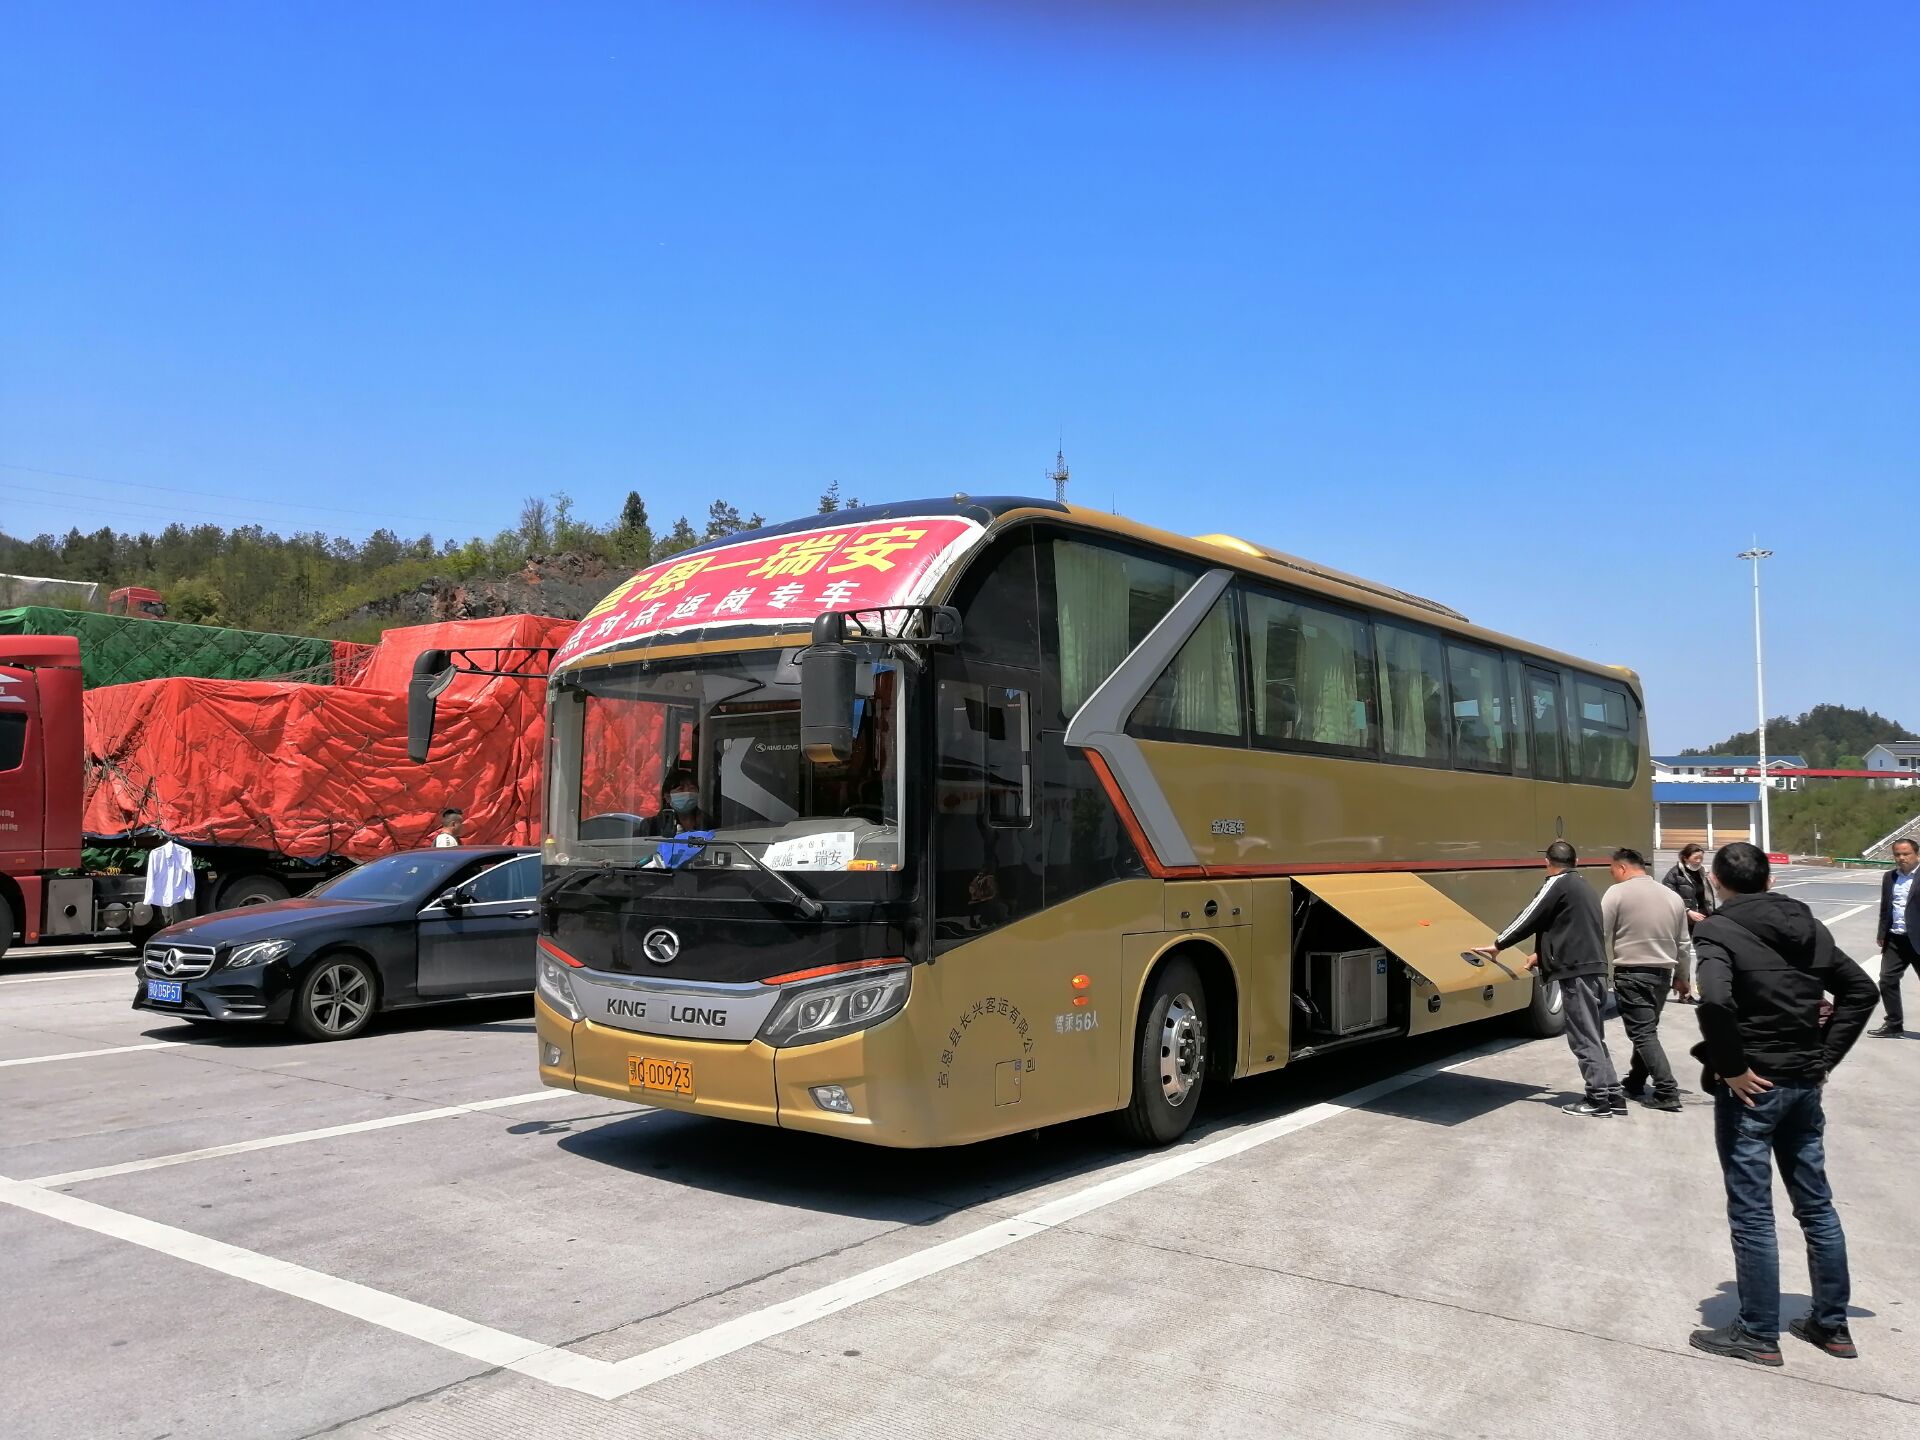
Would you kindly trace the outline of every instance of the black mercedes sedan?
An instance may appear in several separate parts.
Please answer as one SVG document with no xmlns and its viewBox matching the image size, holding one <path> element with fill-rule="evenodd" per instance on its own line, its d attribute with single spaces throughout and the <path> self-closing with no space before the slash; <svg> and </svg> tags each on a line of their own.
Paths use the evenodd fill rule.
<svg viewBox="0 0 1920 1440">
<path fill-rule="evenodd" d="M 134 1007 L 197 1021 L 242 1021 L 287 1024 L 311 1040 L 337 1040 L 359 1034 L 379 1011 L 478 997 L 529 992 L 533 987 L 540 857 L 534 850 L 499 847 L 447 847 L 394 855 L 351 870 L 301 897 L 204 916 L 161 930 L 144 946 Z"/>
</svg>

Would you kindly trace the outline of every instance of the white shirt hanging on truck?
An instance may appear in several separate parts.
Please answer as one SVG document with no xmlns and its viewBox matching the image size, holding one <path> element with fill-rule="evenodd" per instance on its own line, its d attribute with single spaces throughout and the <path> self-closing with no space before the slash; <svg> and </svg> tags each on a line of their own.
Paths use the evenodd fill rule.
<svg viewBox="0 0 1920 1440">
<path fill-rule="evenodd" d="M 176 905 L 192 899 L 195 893 L 192 854 L 186 847 L 173 840 L 169 840 L 149 854 L 146 871 L 144 900 L 147 904 L 160 907 Z"/>
</svg>

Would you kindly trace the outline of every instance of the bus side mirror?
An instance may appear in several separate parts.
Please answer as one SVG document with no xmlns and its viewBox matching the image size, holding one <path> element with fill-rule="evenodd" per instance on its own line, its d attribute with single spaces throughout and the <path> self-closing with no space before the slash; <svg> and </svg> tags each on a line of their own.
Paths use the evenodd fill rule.
<svg viewBox="0 0 1920 1440">
<path fill-rule="evenodd" d="M 801 739 L 803 752 L 811 764 L 843 763 L 851 757 L 853 741 L 852 721 L 857 677 L 856 655 L 845 643 L 845 616 L 831 613 L 819 616 L 814 623 L 812 644 L 801 654 Z"/>
<path fill-rule="evenodd" d="M 408 690 L 408 757 L 416 764 L 426 760 L 431 747 L 437 715 L 437 700 L 451 682 L 454 674 L 447 650 L 429 649 L 421 652 L 416 658 Z"/>
</svg>

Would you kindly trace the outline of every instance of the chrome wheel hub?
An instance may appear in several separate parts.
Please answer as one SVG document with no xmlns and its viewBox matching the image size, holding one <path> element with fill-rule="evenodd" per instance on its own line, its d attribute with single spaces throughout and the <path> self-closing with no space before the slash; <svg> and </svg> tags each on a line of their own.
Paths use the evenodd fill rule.
<svg viewBox="0 0 1920 1440">
<path fill-rule="evenodd" d="M 1557 1014 L 1562 1010 L 1564 1003 L 1564 996 L 1560 981 L 1546 981 L 1547 991 L 1547 1007 L 1550 1014 Z"/>
<path fill-rule="evenodd" d="M 1172 996 L 1163 1023 L 1161 1038 L 1160 1069 L 1163 1096 L 1172 1107 L 1182 1106 L 1198 1085 L 1204 1069 L 1206 1046 L 1205 1028 L 1192 998 L 1184 992 Z"/>
<path fill-rule="evenodd" d="M 311 993 L 312 1010 L 317 1024 L 328 1033 L 338 1034 L 351 1030 L 365 1018 L 372 1005 L 372 989 L 368 978 L 356 967 L 343 964 L 325 966 L 317 978 Z"/>
</svg>

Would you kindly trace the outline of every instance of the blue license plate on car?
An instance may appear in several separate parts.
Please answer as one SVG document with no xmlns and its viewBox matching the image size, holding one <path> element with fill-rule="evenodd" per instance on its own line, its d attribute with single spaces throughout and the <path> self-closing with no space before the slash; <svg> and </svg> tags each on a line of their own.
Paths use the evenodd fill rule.
<svg viewBox="0 0 1920 1440">
<path fill-rule="evenodd" d="M 182 1003 L 182 981 L 169 981 L 147 980 L 146 985 L 147 998 L 153 1002 L 177 1004 Z"/>
</svg>

